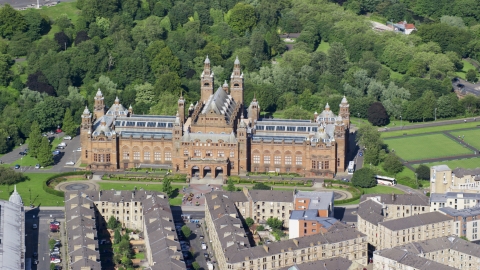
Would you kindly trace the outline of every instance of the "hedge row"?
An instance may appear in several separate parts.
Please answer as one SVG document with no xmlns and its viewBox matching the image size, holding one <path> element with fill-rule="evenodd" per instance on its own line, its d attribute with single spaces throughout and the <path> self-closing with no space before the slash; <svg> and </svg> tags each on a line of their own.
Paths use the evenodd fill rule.
<svg viewBox="0 0 480 270">
<path fill-rule="evenodd" d="M 312 186 L 312 180 L 282 180 L 264 179 L 266 180 L 258 179 L 249 179 L 241 178 L 238 176 L 230 176 L 229 175 L 228 180 L 232 180 L 235 184 L 251 184 L 262 183 L 270 185 L 292 186 L 297 186 L 301 185 L 308 186 Z"/>
<path fill-rule="evenodd" d="M 46 179 L 46 180 L 43 185 L 43 190 L 48 193 L 53 195 L 58 196 L 63 198 L 64 196 L 64 192 L 62 191 L 56 190 L 52 188 L 49 186 L 52 181 L 58 178 L 67 176 L 78 175 L 82 175 L 86 174 L 90 176 L 91 172 L 79 171 L 75 171 L 77 172 L 68 172 L 57 174 Z"/>
<path fill-rule="evenodd" d="M 325 185 L 326 187 L 328 182 L 332 187 L 334 183 L 335 184 L 339 184 L 348 186 L 350 187 L 346 189 L 352 194 L 352 198 L 341 200 L 335 200 L 335 204 L 344 204 L 352 202 L 359 199 L 364 193 L 363 189 L 359 187 L 356 187 L 351 184 L 351 182 L 346 182 L 338 180 L 324 180 Z"/>
</svg>

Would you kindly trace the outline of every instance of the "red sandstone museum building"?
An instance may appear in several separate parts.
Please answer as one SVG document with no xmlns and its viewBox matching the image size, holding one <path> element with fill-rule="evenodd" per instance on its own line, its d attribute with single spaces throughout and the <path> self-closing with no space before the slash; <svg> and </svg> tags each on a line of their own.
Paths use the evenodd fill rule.
<svg viewBox="0 0 480 270">
<path fill-rule="evenodd" d="M 214 90 L 214 75 L 210 67 L 210 61 L 207 56 L 201 78 L 201 99 L 187 108 L 182 95 L 178 101 L 178 111 L 176 116 L 150 115 L 135 115 L 131 108 L 125 108 L 117 98 L 112 106 L 106 111 L 103 97 L 100 88 L 96 94 L 93 113 L 86 107 L 82 115 L 82 121 L 80 134 L 82 151 L 81 162 L 88 165 L 87 169 L 112 171 L 138 167 L 147 168 L 169 168 L 175 173 L 187 174 L 187 179 L 210 177 L 226 179 L 228 175 L 244 175 L 249 172 L 263 172 L 296 173 L 307 176 L 332 177 L 339 171 L 345 170 L 348 137 L 350 122 L 349 105 L 345 97 L 341 100 L 339 115 L 335 115 L 327 104 L 322 112 L 313 114 L 314 120 L 259 119 L 260 105 L 254 97 L 247 108 L 244 104 L 244 79 L 240 67 L 240 61 L 236 58 L 229 85 L 226 81 L 221 88 Z"/>
</svg>

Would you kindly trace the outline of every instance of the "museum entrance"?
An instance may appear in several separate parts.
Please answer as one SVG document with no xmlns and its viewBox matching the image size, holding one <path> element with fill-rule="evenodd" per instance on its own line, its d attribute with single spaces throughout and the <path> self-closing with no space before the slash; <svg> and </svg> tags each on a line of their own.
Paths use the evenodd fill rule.
<svg viewBox="0 0 480 270">
<path fill-rule="evenodd" d="M 220 166 L 218 166 L 217 168 L 216 166 L 214 178 L 218 178 L 222 179 L 223 177 L 223 168 Z"/>
<path fill-rule="evenodd" d="M 212 172 L 211 167 L 207 166 L 206 165 L 203 169 L 203 178 L 212 178 Z"/>
<path fill-rule="evenodd" d="M 199 177 L 200 175 L 200 170 L 198 166 L 193 166 L 192 169 L 192 177 Z"/>
</svg>

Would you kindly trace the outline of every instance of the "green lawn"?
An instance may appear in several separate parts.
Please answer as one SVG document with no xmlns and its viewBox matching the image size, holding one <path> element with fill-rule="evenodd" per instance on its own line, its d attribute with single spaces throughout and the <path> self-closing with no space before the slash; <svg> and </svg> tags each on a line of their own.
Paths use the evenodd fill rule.
<svg viewBox="0 0 480 270">
<path fill-rule="evenodd" d="M 472 69 L 476 70 L 476 69 L 471 63 L 466 60 L 462 60 L 462 61 L 464 65 L 462 70 L 458 72 L 456 72 L 457 77 L 464 79 L 466 78 L 466 74 L 468 71 L 468 70 Z"/>
<path fill-rule="evenodd" d="M 322 41 L 318 47 L 317 46 L 317 51 L 326 53 L 327 55 L 329 48 L 330 50 L 330 46 L 328 42 Z"/>
<path fill-rule="evenodd" d="M 430 167 L 432 166 L 439 165 L 446 165 L 450 167 L 451 169 L 460 168 L 472 169 L 480 167 L 480 158 L 471 158 L 467 159 L 460 159 L 448 161 L 445 161 L 423 164 Z M 415 164 L 414 167 L 417 167 L 421 164 Z"/>
<path fill-rule="evenodd" d="M 73 23 L 75 23 L 79 16 L 81 11 L 80 10 L 76 8 L 76 1 L 72 2 L 62 2 L 56 5 L 57 6 L 47 7 L 45 6 L 38 10 L 42 15 L 47 15 L 51 19 L 55 21 L 58 18 L 62 15 L 66 13 L 67 17 L 71 19 Z"/>
<path fill-rule="evenodd" d="M 474 147 L 478 149 L 480 149 L 480 129 L 472 129 L 474 130 L 459 131 L 455 132 L 451 132 L 451 134 L 457 137 L 460 136 L 462 136 L 465 142 Z"/>
<path fill-rule="evenodd" d="M 64 201 L 63 203 L 64 198 L 49 194 L 44 191 L 42 187 L 45 180 L 49 177 L 56 174 L 52 173 L 26 173 L 24 174 L 30 178 L 30 180 L 17 184 L 17 190 L 21 196 L 23 201 L 25 205 L 30 205 L 30 195 L 29 188 L 31 191 L 31 195 L 33 205 L 50 206 L 64 206 Z M 11 185 L 8 192 L 8 186 L 4 185 L 0 185 L 0 199 L 7 200 L 12 192 L 14 187 Z"/>
<path fill-rule="evenodd" d="M 395 152 L 398 156 L 407 161 L 450 156 L 454 156 L 462 154 L 468 154 L 473 152 L 469 149 L 465 148 L 458 143 L 443 134 L 431 134 L 429 135 L 411 136 L 400 138 L 387 139 L 385 142 L 390 150 L 395 150 Z"/>
<path fill-rule="evenodd" d="M 138 189 L 142 188 L 145 190 L 149 190 L 153 191 L 162 192 L 162 184 L 134 184 L 112 183 L 104 183 L 100 182 L 99 185 L 101 190 L 108 190 L 112 189 L 119 190 L 134 190 L 135 186 Z M 175 196 L 177 197 L 169 198 L 170 205 L 181 205 L 182 200 L 181 196 Z M 183 185 L 172 185 L 172 188 L 175 189 L 181 190 L 183 187 Z"/>
<path fill-rule="evenodd" d="M 455 130 L 467 128 L 471 128 L 475 127 L 480 124 L 480 122 L 468 122 L 466 123 L 456 124 L 437 126 L 414 129 L 404 130 L 395 131 L 383 132 L 381 134 L 383 139 L 384 138 L 385 138 L 397 136 L 401 136 L 404 134 L 411 135 L 416 134 L 420 134 L 430 132 L 437 132 Z M 405 121 L 402 122 L 405 123 Z"/>
<path fill-rule="evenodd" d="M 392 187 L 380 185 L 377 185 L 377 186 L 370 188 L 364 188 L 364 194 L 393 194 L 391 193 L 400 194 L 404 194 L 404 192 L 398 189 Z M 359 204 L 360 200 L 360 199 L 347 203 L 343 204 L 334 204 L 337 205 L 350 205 Z"/>
<path fill-rule="evenodd" d="M 138 252 L 140 253 L 136 253 L 134 256 L 134 259 L 145 259 L 145 255 L 144 252 Z"/>
</svg>

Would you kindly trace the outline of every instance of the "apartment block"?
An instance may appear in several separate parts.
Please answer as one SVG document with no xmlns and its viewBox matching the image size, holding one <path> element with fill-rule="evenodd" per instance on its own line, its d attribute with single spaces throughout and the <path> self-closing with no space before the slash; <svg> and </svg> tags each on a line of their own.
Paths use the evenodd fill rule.
<svg viewBox="0 0 480 270">
<path fill-rule="evenodd" d="M 480 205 L 480 193 L 474 193 L 452 192 L 448 192 L 446 193 L 434 193 L 430 195 L 430 211 L 436 211 L 441 208 L 446 207 L 450 207 L 455 209 L 459 209 L 459 210 L 468 208 L 477 207 Z"/>
<path fill-rule="evenodd" d="M 438 270 L 453 270 L 458 268 L 451 267 L 428 259 L 418 255 L 396 247 L 392 248 L 375 251 L 373 254 L 373 270 L 381 270 L 385 269 L 394 270 L 429 270 L 433 269 Z"/>
<path fill-rule="evenodd" d="M 341 257 L 336 257 L 330 259 L 324 260 L 320 260 L 301 264 L 297 264 L 290 266 L 284 267 L 278 270 L 320 270 L 318 269 L 325 270 L 361 270 L 365 268 L 358 263 L 352 261 Z"/>
<path fill-rule="evenodd" d="M 471 208 L 465 209 L 460 210 L 449 207 L 445 207 L 438 210 L 448 216 L 453 218 L 453 229 L 452 234 L 461 237 L 465 237 L 472 241 L 478 241 L 479 239 L 480 210 L 480 207 Z"/>
<path fill-rule="evenodd" d="M 401 245 L 410 242 L 424 240 L 442 236 L 450 235 L 452 232 L 452 218 L 438 212 L 417 214 L 402 218 L 386 220 L 385 215 L 386 204 L 380 203 L 377 199 L 370 199 L 360 203 L 357 213 L 357 227 L 360 232 L 365 233 L 368 237 L 369 243 L 377 249 L 389 248 Z"/>
<path fill-rule="evenodd" d="M 384 220 L 389 220 L 412 216 L 413 215 L 430 212 L 429 206 L 430 206 L 428 197 L 423 195 L 415 194 L 371 194 L 367 195 L 363 195 L 360 200 L 360 202 L 373 199 L 377 201 L 383 205 L 383 210 Z"/>
<path fill-rule="evenodd" d="M 431 166 L 430 179 L 430 193 L 464 192 L 465 193 L 477 193 L 480 189 L 480 168 L 473 169 L 469 169 L 457 168 L 452 170 L 446 165 Z"/>
<path fill-rule="evenodd" d="M 249 230 L 243 227 L 241 219 L 234 202 L 223 192 L 213 192 L 206 195 L 205 216 L 205 222 L 209 230 L 209 234 L 218 264 L 218 269 L 236 269 L 240 270 L 261 269 L 271 270 L 314 262 L 318 260 L 340 257 L 351 260 L 365 266 L 367 262 L 367 240 L 365 235 L 351 228 L 329 232 L 277 242 L 261 246 L 254 246 Z"/>
<path fill-rule="evenodd" d="M 341 222 L 334 218 L 328 217 L 318 217 L 318 211 L 314 209 L 310 210 L 305 210 L 307 211 L 297 210 L 293 211 L 290 217 L 289 222 L 289 239 L 300 237 L 321 233 L 325 233 L 334 225 Z"/>
<path fill-rule="evenodd" d="M 145 256 L 149 263 L 148 270 L 176 270 L 185 269 L 185 265 L 167 196 L 161 193 L 146 191 L 121 191 L 110 190 L 97 192 L 89 191 L 74 191 L 65 193 L 65 207 L 69 265 L 71 270 L 91 270 L 102 269 L 100 263 L 99 242 L 103 239 L 98 239 L 97 231 L 105 230 L 107 220 L 113 215 L 125 228 L 142 230 L 145 242 Z"/>
<path fill-rule="evenodd" d="M 400 246 L 398 248 L 436 262 L 458 269 L 480 269 L 480 250 L 476 244 L 467 241 L 455 236 L 445 236 L 427 240 L 414 242 Z M 438 269 L 436 268 L 428 268 L 431 269 Z"/>
<path fill-rule="evenodd" d="M 295 210 L 316 210 L 319 217 L 333 217 L 334 201 L 334 192 L 326 192 L 304 191 L 298 191 L 294 196 L 294 204 Z"/>
<path fill-rule="evenodd" d="M 245 217 L 250 217 L 257 223 L 265 223 L 270 218 L 277 218 L 283 221 L 284 226 L 288 228 L 288 221 L 291 213 L 294 209 L 294 192 L 292 191 L 259 190 L 249 190 L 244 187 L 243 192 L 246 198 L 248 206 L 245 206 L 246 215 L 242 213 Z"/>
<path fill-rule="evenodd" d="M 78 191 L 76 192 L 69 192 L 65 198 L 65 218 L 66 222 L 67 246 L 68 253 L 67 255 L 69 270 L 101 270 L 99 247 L 99 240 L 97 237 L 97 226 L 96 222 L 97 218 L 95 211 L 95 206 L 94 201 L 85 194 Z"/>
</svg>

